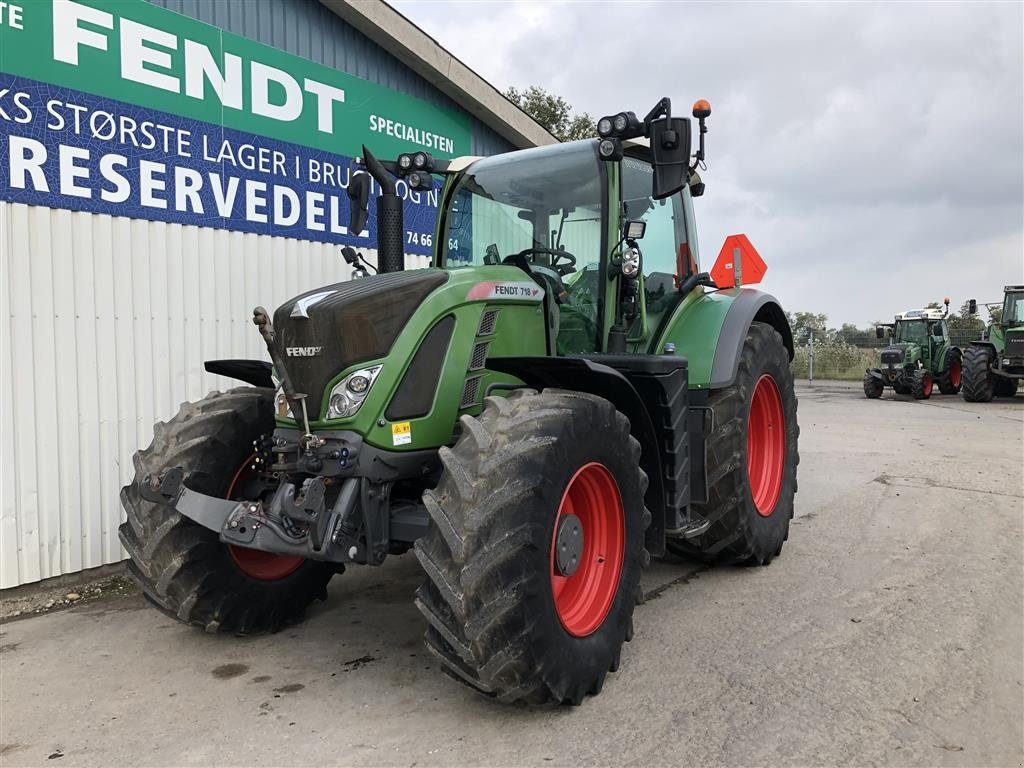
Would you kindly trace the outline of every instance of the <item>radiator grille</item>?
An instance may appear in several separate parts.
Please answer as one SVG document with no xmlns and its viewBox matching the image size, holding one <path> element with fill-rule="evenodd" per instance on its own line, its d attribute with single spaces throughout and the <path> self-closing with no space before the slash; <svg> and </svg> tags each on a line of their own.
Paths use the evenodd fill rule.
<svg viewBox="0 0 1024 768">
<path fill-rule="evenodd" d="M 497 318 L 499 310 L 494 309 L 485 311 L 481 318 L 476 336 L 488 336 L 494 333 Z"/>
<path fill-rule="evenodd" d="M 467 380 L 465 384 L 459 408 L 464 409 L 470 407 L 476 403 L 481 379 L 480 377 L 475 377 Z"/>
<path fill-rule="evenodd" d="M 469 370 L 474 371 L 482 369 L 486 363 L 488 350 L 490 342 L 479 342 L 474 346 L 469 366 Z"/>
</svg>

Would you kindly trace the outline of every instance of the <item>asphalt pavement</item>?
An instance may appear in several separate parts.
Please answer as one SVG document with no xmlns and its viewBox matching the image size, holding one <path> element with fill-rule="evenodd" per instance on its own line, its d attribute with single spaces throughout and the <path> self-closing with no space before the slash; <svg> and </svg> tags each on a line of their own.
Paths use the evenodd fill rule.
<svg viewBox="0 0 1024 768">
<path fill-rule="evenodd" d="M 654 562 L 644 578 L 647 601 L 636 610 L 636 636 L 601 694 L 578 707 L 539 711 L 499 705 L 446 678 L 420 642 L 425 623 L 411 601 L 421 575 L 414 556 L 395 557 L 380 568 L 354 568 L 331 584 L 329 600 L 313 609 L 305 623 L 276 635 L 250 638 L 208 635 L 180 625 L 147 606 L 137 594 L 4 623 L 0 628 L 0 765 L 350 765 L 441 766 L 484 765 L 841 765 L 1018 766 L 1024 764 L 1024 575 L 1022 571 L 1024 397 L 974 406 L 954 397 L 865 399 L 858 391 L 800 387 L 801 458 L 796 517 L 782 557 L 766 568 L 713 568 L 678 560 Z"/>
</svg>

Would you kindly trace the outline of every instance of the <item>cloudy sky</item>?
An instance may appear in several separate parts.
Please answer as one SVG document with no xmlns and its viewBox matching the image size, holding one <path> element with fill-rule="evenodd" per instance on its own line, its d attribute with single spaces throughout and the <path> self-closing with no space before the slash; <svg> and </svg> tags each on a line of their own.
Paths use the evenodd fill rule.
<svg viewBox="0 0 1024 768">
<path fill-rule="evenodd" d="M 679 115 L 697 98 L 710 99 L 707 194 L 696 202 L 703 266 L 710 268 L 725 235 L 745 231 L 770 266 L 764 284 L 788 309 L 828 313 L 831 326 L 850 321 L 862 325 L 949 295 L 955 308 L 968 298 L 997 299 L 1004 284 L 1024 282 L 1024 5 L 1020 3 L 765 3 L 459 2 L 391 0 L 393 5 L 498 88 L 536 84 L 565 97 L 576 109 L 596 116 L 628 109 L 644 114 L 659 97 L 669 95 Z"/>
</svg>

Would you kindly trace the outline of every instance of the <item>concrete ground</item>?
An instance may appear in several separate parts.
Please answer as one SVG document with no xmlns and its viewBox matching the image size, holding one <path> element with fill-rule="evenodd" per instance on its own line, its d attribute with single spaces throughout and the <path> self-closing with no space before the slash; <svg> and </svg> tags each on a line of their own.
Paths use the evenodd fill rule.
<svg viewBox="0 0 1024 768">
<path fill-rule="evenodd" d="M 354 569 L 333 583 L 329 600 L 315 609 L 305 624 L 277 635 L 247 639 L 213 636 L 180 626 L 134 597 L 76 606 L 60 612 L 5 623 L 0 629 L 0 764 L 19 765 L 679 765 L 889 765 L 1018 766 L 1024 762 L 1024 649 L 1022 555 L 1024 398 L 975 406 L 956 398 L 865 400 L 858 392 L 800 389 L 801 459 L 796 519 L 781 559 L 764 569 L 712 568 L 678 561 L 654 563 L 644 579 L 649 600 L 636 611 L 637 635 L 601 694 L 578 708 L 538 711 L 500 706 L 443 677 L 420 643 L 425 624 L 410 600 L 420 577 L 414 557 L 395 558 L 380 569 Z"/>
</svg>

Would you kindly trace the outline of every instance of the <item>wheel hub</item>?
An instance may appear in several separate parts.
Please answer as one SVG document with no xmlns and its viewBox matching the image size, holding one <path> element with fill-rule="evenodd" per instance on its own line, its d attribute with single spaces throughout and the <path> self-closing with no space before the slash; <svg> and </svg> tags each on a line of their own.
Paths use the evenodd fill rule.
<svg viewBox="0 0 1024 768">
<path fill-rule="evenodd" d="M 598 629 L 609 613 L 617 592 L 625 555 L 625 514 L 619 489 L 609 470 L 600 462 L 590 462 L 579 469 L 569 481 L 559 506 L 551 540 L 550 565 L 551 588 L 557 615 L 564 629 L 574 637 L 585 637 Z"/>
<path fill-rule="evenodd" d="M 573 514 L 564 514 L 559 518 L 555 546 L 555 559 L 556 571 L 559 575 L 567 577 L 573 575 L 579 566 L 584 546 L 584 538 L 582 524 L 579 518 Z"/>
</svg>

